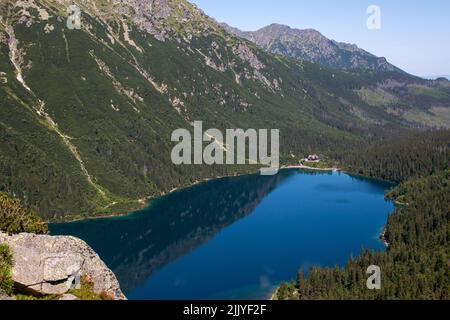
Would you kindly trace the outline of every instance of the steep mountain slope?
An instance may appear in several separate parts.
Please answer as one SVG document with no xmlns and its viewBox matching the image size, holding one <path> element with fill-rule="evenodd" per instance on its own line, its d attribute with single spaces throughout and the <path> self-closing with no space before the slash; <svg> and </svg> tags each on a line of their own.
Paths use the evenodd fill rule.
<svg viewBox="0 0 450 320">
<path fill-rule="evenodd" d="M 222 23 L 224 28 L 235 35 L 253 42 L 265 50 L 271 53 L 303 61 L 313 62 L 329 68 L 348 70 L 360 74 L 366 81 L 371 73 L 377 74 L 371 83 L 355 91 L 361 99 L 371 106 L 383 109 L 389 113 L 402 118 L 411 123 L 414 128 L 429 127 L 436 129 L 450 128 L 450 111 L 449 107 L 450 91 L 450 82 L 444 78 L 440 78 L 435 81 L 429 81 L 410 75 L 389 63 L 385 58 L 380 58 L 357 47 L 357 46 L 328 39 L 316 30 L 310 29 L 303 30 L 293 29 L 288 26 L 277 24 L 272 24 L 254 32 L 246 32 Z"/>
<path fill-rule="evenodd" d="M 281 130 L 281 151 L 284 156 L 294 155 L 298 158 L 309 152 L 319 152 L 330 155 L 339 150 L 360 146 L 369 140 L 403 132 L 414 126 L 427 126 L 404 117 L 400 112 L 391 112 L 392 104 L 382 105 L 377 99 L 375 108 L 360 90 L 372 90 L 381 83 L 400 83 L 403 75 L 398 73 L 362 74 L 327 69 L 311 63 L 291 60 L 269 54 L 252 43 L 228 33 L 194 6 L 183 0 L 131 0 L 95 1 L 43 0 L 13 1 L 7 0 L 0 3 L 0 190 L 20 197 L 27 206 L 34 207 L 47 218 L 52 220 L 80 218 L 89 215 L 127 212 L 144 204 L 147 198 L 193 182 L 199 179 L 236 173 L 249 167 L 177 166 L 171 164 L 171 133 L 178 128 L 192 128 L 192 121 L 202 120 L 205 128 L 275 128 Z M 424 110 L 436 105 L 447 113 L 449 85 L 443 82 L 441 95 L 433 96 L 423 87 L 432 82 L 418 82 L 428 104 L 420 107 Z M 67 24 L 67 7 L 73 2 L 81 8 L 81 29 L 68 29 Z M 396 110 L 418 110 L 401 102 Z"/>
<path fill-rule="evenodd" d="M 392 71 L 403 72 L 391 64 L 384 58 L 380 58 L 361 49 L 355 45 L 337 42 L 329 39 L 324 36 L 319 32 L 313 29 L 307 29 L 303 30 L 290 28 L 289 26 L 277 24 L 272 24 L 253 32 L 247 32 L 231 27 L 226 24 L 222 24 L 224 28 L 240 37 L 250 40 L 271 53 L 308 61 L 320 64 L 327 67 L 346 70 L 365 69 L 382 72 Z"/>
</svg>

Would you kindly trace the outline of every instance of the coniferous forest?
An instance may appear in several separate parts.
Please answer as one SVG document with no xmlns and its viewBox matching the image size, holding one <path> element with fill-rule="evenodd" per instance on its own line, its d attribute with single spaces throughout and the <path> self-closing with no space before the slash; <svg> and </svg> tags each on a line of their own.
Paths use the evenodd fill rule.
<svg viewBox="0 0 450 320">
<path fill-rule="evenodd" d="M 449 151 L 450 141 L 448 132 L 437 132 L 413 136 L 382 145 L 378 145 L 367 151 L 347 156 L 349 166 L 356 173 L 394 181 L 402 181 L 385 196 L 396 204 L 396 210 L 389 216 L 383 238 L 387 245 L 387 252 L 374 252 L 363 250 L 359 258 L 350 258 L 344 268 L 313 268 L 299 271 L 295 282 L 281 284 L 275 297 L 280 300 L 293 299 L 419 299 L 445 300 L 450 299 L 450 188 Z M 365 272 L 370 265 L 380 266 L 381 272 L 381 290 L 369 290 L 366 285 L 369 275 Z"/>
<path fill-rule="evenodd" d="M 392 138 L 376 142 L 360 149 L 349 150 L 335 156 L 344 170 L 357 174 L 378 179 L 399 183 L 404 181 L 409 178 L 416 176 L 427 176 L 449 168 L 450 164 L 450 131 L 440 131 L 420 133 L 415 133 Z"/>
<path fill-rule="evenodd" d="M 350 43 L 339 43 L 322 35 L 318 29 L 296 30 L 273 23 L 255 35 L 225 25 L 206 13 L 191 0 L 0 0 L 0 231 L 4 233 L 51 233 L 52 224 L 123 215 L 153 206 L 165 196 L 208 180 L 254 173 L 267 164 L 261 159 L 270 142 L 271 156 L 280 160 L 280 167 L 339 168 L 345 173 L 387 181 L 396 185 L 385 196 L 397 205 L 386 222 L 380 240 L 385 242 L 386 250 L 378 252 L 361 249 L 361 254 L 334 268 L 314 268 L 299 271 L 295 282 L 281 284 L 274 297 L 280 299 L 450 299 L 450 77 L 419 77 L 388 62 L 389 57 L 378 57 Z M 281 174 L 258 188 L 243 192 L 233 186 L 231 193 L 203 192 L 192 202 L 206 204 L 205 216 L 195 219 L 200 207 L 172 205 L 170 210 L 164 210 L 163 228 L 149 227 L 139 235 L 140 228 L 130 228 L 120 240 L 122 245 L 109 248 L 114 253 L 132 243 L 149 245 L 145 250 L 124 250 L 125 254 L 116 256 L 136 278 L 149 279 L 150 271 L 198 246 L 199 241 L 251 213 L 281 180 Z M 230 142 L 210 136 L 205 130 L 221 131 L 277 132 L 277 140 L 258 138 L 259 159 L 254 162 L 252 137 L 237 137 Z M 0 293 L 12 294 L 13 248 L 0 244 Z M 172 157 L 177 144 L 176 131 L 186 131 L 187 148 L 181 153 L 189 160 L 181 166 Z M 369 290 L 366 285 L 369 265 L 381 267 L 381 290 Z M 207 146 L 232 160 L 226 165 L 206 163 L 203 151 Z M 285 244 L 308 242 L 277 239 L 281 244 L 274 249 L 286 253 L 279 261 L 300 253 Z M 420 43 L 421 39 L 406 33 L 396 46 L 416 54 L 406 43 Z M 436 28 L 424 33 L 444 36 L 450 32 L 432 23 L 449 19 L 435 18 L 422 25 Z M 248 150 L 249 157 L 234 156 L 234 141 Z M 348 232 L 336 227 L 337 236 L 353 243 Z M 138 252 L 139 269 L 131 269 L 132 252 Z M 94 230 L 102 242 L 109 228 Z M 303 235 L 299 228 L 277 234 Z M 343 245 L 327 236 L 333 250 Z M 288 206 L 280 200 L 281 206 L 270 209 L 278 213 Z M 356 18 L 365 29 L 363 9 Z M 360 197 L 362 211 L 371 206 Z M 440 40 L 434 49 L 443 57 L 442 50 Z M 430 66 L 442 68 L 441 62 L 432 60 Z M 322 227 L 338 220 L 318 221 Z M 305 12 L 311 1 L 305 1 L 300 11 Z M 253 266 L 248 264 L 249 274 L 258 274 Z M 143 255 L 153 253 L 156 259 L 145 259 Z M 245 17 L 258 14 L 252 7 Z M 358 34 L 352 27 L 348 40 Z M 201 121 L 201 135 L 194 134 Z M 382 203 L 384 189 L 377 189 Z M 292 193 L 294 200 L 301 191 L 295 189 Z M 234 6 L 231 13 L 245 12 Z M 269 246 L 255 241 L 264 251 Z M 294 261 L 293 274 L 294 280 L 298 263 Z M 142 268 L 141 261 L 154 264 Z M 255 233 L 270 239 L 264 231 Z M 450 11 L 438 7 L 437 13 Z M 220 288 L 233 293 L 235 288 Z M 307 163 L 309 155 L 318 155 Z M 275 3 L 277 10 L 286 6 Z M 78 19 L 76 28 L 70 23 Z M 360 232 L 353 224 L 345 224 Z M 155 241 L 146 241 L 151 234 Z"/>
</svg>

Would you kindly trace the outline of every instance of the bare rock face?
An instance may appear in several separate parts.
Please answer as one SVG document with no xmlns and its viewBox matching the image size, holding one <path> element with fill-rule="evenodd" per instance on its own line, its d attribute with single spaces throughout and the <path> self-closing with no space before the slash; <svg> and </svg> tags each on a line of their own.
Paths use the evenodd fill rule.
<svg viewBox="0 0 450 320">
<path fill-rule="evenodd" d="M 28 293 L 37 294 L 64 294 L 76 285 L 82 275 L 88 275 L 94 284 L 94 292 L 99 293 L 104 292 L 118 300 L 126 299 L 115 276 L 94 251 L 83 241 L 77 238 L 65 236 L 36 235 L 24 233 L 10 236 L 0 232 L 0 242 L 8 245 L 13 253 L 13 261 L 12 276 L 18 290 Z"/>
<path fill-rule="evenodd" d="M 274 54 L 286 56 L 292 58 L 309 61 L 315 63 L 328 67 L 345 70 L 364 69 L 382 71 L 402 71 L 389 63 L 385 58 L 378 57 L 355 46 L 357 45 L 338 42 L 328 39 L 319 32 L 313 29 L 304 29 L 306 30 L 293 29 L 286 25 L 272 24 L 253 32 L 246 32 L 222 23 L 221 26 L 231 33 L 253 42 L 262 48 Z"/>
</svg>

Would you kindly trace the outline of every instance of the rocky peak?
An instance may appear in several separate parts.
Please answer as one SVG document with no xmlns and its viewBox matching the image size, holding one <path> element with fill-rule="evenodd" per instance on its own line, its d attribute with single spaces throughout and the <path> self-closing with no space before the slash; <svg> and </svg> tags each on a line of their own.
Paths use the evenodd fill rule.
<svg viewBox="0 0 450 320">
<path fill-rule="evenodd" d="M 53 14 L 61 16 L 67 16 L 67 8 L 71 5 L 76 5 L 81 9 L 82 14 L 86 14 L 96 18 L 104 22 L 132 22 L 141 29 L 153 33 L 158 34 L 158 38 L 162 40 L 168 37 L 167 32 L 176 30 L 181 24 L 192 23 L 197 23 L 199 30 L 204 31 L 208 25 L 210 27 L 209 19 L 202 11 L 195 6 L 184 0 L 21 0 L 17 1 L 8 1 L 2 4 L 3 9 L 8 8 L 14 10 L 18 19 L 28 19 L 46 20 Z M 35 11 L 40 14 L 35 16 Z"/>
<path fill-rule="evenodd" d="M 359 48 L 357 45 L 338 42 L 327 38 L 318 31 L 313 29 L 296 29 L 288 26 L 274 23 L 253 32 L 249 32 L 241 31 L 226 24 L 221 24 L 227 31 L 253 42 L 264 49 L 272 53 L 317 63 L 328 67 L 340 69 L 367 69 L 379 71 L 397 71 L 401 72 L 401 70 L 388 63 L 386 59 L 377 57 Z"/>
</svg>

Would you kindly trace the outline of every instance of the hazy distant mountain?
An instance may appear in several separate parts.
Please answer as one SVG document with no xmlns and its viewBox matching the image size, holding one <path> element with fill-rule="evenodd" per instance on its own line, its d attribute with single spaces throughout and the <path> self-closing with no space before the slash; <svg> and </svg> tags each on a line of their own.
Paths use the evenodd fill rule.
<svg viewBox="0 0 450 320">
<path fill-rule="evenodd" d="M 376 71 L 393 71 L 404 72 L 390 63 L 384 58 L 378 57 L 359 48 L 355 45 L 351 44 L 337 42 L 327 38 L 317 31 L 312 29 L 307 29 L 303 30 L 290 28 L 289 26 L 277 24 L 272 24 L 253 32 L 246 32 L 222 23 L 222 27 L 238 36 L 249 40 L 255 43 L 264 49 L 272 53 L 317 63 L 327 67 L 347 70 L 364 69 L 368 69 Z"/>
<path fill-rule="evenodd" d="M 450 80 L 450 75 L 434 75 L 430 76 L 423 76 L 424 79 L 433 80 L 438 80 L 438 79 L 440 80 L 445 79 Z"/>
</svg>

